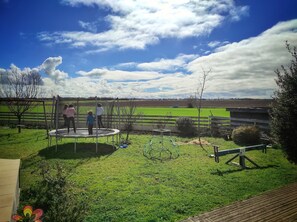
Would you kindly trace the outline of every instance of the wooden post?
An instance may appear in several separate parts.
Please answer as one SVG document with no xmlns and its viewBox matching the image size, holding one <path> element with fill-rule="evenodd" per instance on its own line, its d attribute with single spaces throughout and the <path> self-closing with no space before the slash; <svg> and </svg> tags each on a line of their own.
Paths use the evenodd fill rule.
<svg viewBox="0 0 297 222">
<path fill-rule="evenodd" d="M 219 163 L 219 159 L 218 152 L 219 147 L 218 146 L 214 146 L 214 152 L 215 162 Z"/>
<path fill-rule="evenodd" d="M 46 110 L 45 105 L 45 101 L 44 100 L 42 101 L 43 105 L 44 115 L 45 121 L 45 125 L 47 133 L 47 138 L 48 136 L 48 132 L 49 134 L 47 119 Z"/>
<path fill-rule="evenodd" d="M 246 168 L 245 161 L 245 148 L 241 148 L 239 152 L 239 162 L 240 166 L 244 169 Z"/>
</svg>

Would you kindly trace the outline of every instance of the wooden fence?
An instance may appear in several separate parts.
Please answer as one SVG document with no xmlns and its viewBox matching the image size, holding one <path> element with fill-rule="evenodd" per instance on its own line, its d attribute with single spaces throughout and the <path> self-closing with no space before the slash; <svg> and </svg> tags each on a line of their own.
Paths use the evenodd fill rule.
<svg viewBox="0 0 297 222">
<path fill-rule="evenodd" d="M 269 121 L 265 120 L 253 119 L 242 119 L 221 117 L 213 116 L 208 117 L 201 117 L 200 120 L 202 130 L 209 130 L 212 135 L 219 134 L 225 134 L 230 133 L 232 129 L 241 125 L 256 125 L 261 129 L 265 131 L 269 131 Z M 150 131 L 153 129 L 158 128 L 158 126 L 165 126 L 165 128 L 169 129 L 173 132 L 178 132 L 176 125 L 176 121 L 180 116 L 169 116 L 147 115 L 143 115 L 141 116 L 135 116 L 132 118 L 133 122 L 133 126 L 134 130 L 143 131 Z M 50 129 L 55 129 L 56 125 L 54 116 L 50 113 L 47 113 L 46 116 L 42 113 L 34 112 L 27 112 L 23 115 L 21 125 L 30 128 L 46 128 L 46 126 Z M 104 115 L 103 118 L 103 123 L 111 128 L 116 128 L 122 130 L 124 126 L 126 116 L 117 116 L 119 115 L 108 116 Z M 17 126 L 17 118 L 10 112 L 0 112 L 0 125 Z M 76 116 L 76 127 L 86 127 L 86 120 L 87 116 L 84 114 L 80 114 Z M 59 115 L 58 128 L 63 128 L 63 120 L 62 115 Z M 191 116 L 192 119 L 195 126 L 198 126 L 198 116 Z"/>
</svg>

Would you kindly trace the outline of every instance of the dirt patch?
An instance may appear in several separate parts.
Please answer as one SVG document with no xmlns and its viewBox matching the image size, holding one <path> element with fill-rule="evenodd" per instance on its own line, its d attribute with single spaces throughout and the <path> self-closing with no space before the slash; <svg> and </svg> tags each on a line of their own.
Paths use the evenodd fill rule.
<svg viewBox="0 0 297 222">
<path fill-rule="evenodd" d="M 180 145 L 200 145 L 199 139 L 197 139 L 193 140 L 184 142 L 179 142 Z M 211 145 L 209 142 L 203 139 L 201 139 L 201 144 L 204 145 Z"/>
</svg>

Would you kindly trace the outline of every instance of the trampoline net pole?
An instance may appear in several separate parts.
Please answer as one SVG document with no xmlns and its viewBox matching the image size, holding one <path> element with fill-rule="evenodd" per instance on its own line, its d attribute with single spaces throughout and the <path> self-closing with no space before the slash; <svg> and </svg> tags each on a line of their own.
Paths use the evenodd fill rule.
<svg viewBox="0 0 297 222">
<path fill-rule="evenodd" d="M 96 124 L 95 122 L 96 128 L 96 154 L 98 151 L 98 123 L 97 108 L 97 103 L 98 105 L 97 100 L 97 95 L 95 98 L 95 118 Z"/>
<path fill-rule="evenodd" d="M 56 100 L 55 113 L 55 117 L 56 121 L 55 122 L 56 134 L 55 138 L 56 136 L 56 151 L 57 153 L 57 148 L 58 140 L 57 136 L 58 128 L 59 116 L 57 115 L 59 115 L 58 111 L 59 103 L 59 96 L 58 94 Z"/>
</svg>

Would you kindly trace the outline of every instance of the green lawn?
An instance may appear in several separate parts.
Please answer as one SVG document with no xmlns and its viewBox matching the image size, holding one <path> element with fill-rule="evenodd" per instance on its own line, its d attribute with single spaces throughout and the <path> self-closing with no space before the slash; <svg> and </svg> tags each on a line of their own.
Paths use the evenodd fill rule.
<svg viewBox="0 0 297 222">
<path fill-rule="evenodd" d="M 180 146 L 180 155 L 177 159 L 164 161 L 156 161 L 150 160 L 143 156 L 143 147 L 150 139 L 152 135 L 131 135 L 132 144 L 128 148 L 115 150 L 110 145 L 104 144 L 106 138 L 100 139 L 99 154 L 95 153 L 94 139 L 79 139 L 77 146 L 77 153 L 73 153 L 73 139 L 60 141 L 57 154 L 54 146 L 47 148 L 48 142 L 45 138 L 45 131 L 24 129 L 20 135 L 16 129 L 0 128 L 0 158 L 21 158 L 21 188 L 23 192 L 32 186 L 37 181 L 39 176 L 38 171 L 41 162 L 45 161 L 52 165 L 59 163 L 67 170 L 67 179 L 74 183 L 74 188 L 88 196 L 89 210 L 85 220 L 89 222 L 108 221 L 178 221 L 218 207 L 226 205 L 238 200 L 242 200 L 266 191 L 297 181 L 297 166 L 290 163 L 285 159 L 281 150 L 269 148 L 266 155 L 260 151 L 252 151 L 248 153 L 249 157 L 262 167 L 245 170 L 241 170 L 235 166 L 223 164 L 231 155 L 220 157 L 220 163 L 215 163 L 213 158 L 207 156 L 212 153 L 212 145 L 205 145 L 203 150 L 200 146 L 184 143 L 193 139 L 174 137 L 177 142 L 184 142 Z M 212 144 L 219 145 L 221 150 L 236 147 L 232 142 L 214 138 L 203 138 Z"/>
<path fill-rule="evenodd" d="M 157 108 L 149 107 L 138 107 L 136 112 L 139 112 L 144 114 L 145 115 L 162 115 L 183 116 L 197 116 L 198 112 L 196 108 L 171 108 L 155 107 Z M 202 108 L 201 111 L 201 116 L 207 117 L 212 115 L 216 116 L 225 117 L 230 117 L 230 113 L 224 108 Z"/>
<path fill-rule="evenodd" d="M 197 116 L 198 112 L 196 108 L 186 108 L 158 107 L 137 107 L 136 112 L 137 113 L 141 113 L 145 115 L 159 115 L 163 116 L 167 115 L 178 116 Z M 225 117 L 230 117 L 230 113 L 228 110 L 227 112 L 225 108 L 202 108 L 201 111 L 201 116 L 207 117 L 212 115 L 216 116 Z M 86 113 L 90 110 L 91 110 L 95 111 L 95 107 L 84 106 L 86 107 L 81 106 L 79 112 L 82 113 Z M 32 112 L 43 113 L 44 111 L 42 106 L 36 106 L 31 110 L 27 112 Z M 0 112 L 9 112 L 9 111 L 8 107 L 4 105 L 0 105 Z M 48 106 L 46 106 L 46 110 L 47 114 L 52 112 L 52 107 Z"/>
</svg>

